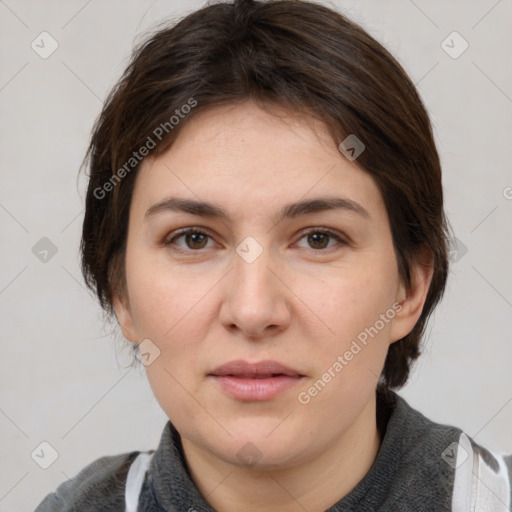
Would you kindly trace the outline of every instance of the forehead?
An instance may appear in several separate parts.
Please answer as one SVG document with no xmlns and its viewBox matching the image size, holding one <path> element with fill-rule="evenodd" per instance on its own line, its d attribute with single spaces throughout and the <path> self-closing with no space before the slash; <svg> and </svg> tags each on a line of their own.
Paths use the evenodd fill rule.
<svg viewBox="0 0 512 512">
<path fill-rule="evenodd" d="M 259 211 L 282 210 L 282 205 L 314 197 L 341 196 L 359 204 L 368 211 L 384 208 L 379 191 L 372 177 L 354 162 L 350 162 L 341 154 L 326 125 L 316 119 L 281 111 L 271 112 L 261 109 L 251 102 L 240 104 L 211 108 L 197 114 L 184 124 L 176 139 L 168 150 L 154 158 L 146 158 L 139 170 L 133 200 L 142 208 L 148 208 L 169 196 L 178 196 L 195 200 L 214 199 L 216 203 L 228 204 L 230 209 L 251 215 Z"/>
</svg>

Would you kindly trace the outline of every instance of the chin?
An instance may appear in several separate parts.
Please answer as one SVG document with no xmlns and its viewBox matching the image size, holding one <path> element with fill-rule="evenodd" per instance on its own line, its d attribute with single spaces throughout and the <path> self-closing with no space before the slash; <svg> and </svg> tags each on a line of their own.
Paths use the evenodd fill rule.
<svg viewBox="0 0 512 512">
<path fill-rule="evenodd" d="M 296 434 L 289 429 L 284 428 L 280 430 L 281 425 L 276 428 L 276 421 L 265 421 L 260 427 L 253 425 L 250 433 L 244 428 L 232 432 L 233 438 L 229 438 L 224 446 L 224 450 L 218 444 L 210 448 L 217 456 L 230 463 L 253 469 L 269 470 L 274 469 L 283 469 L 297 464 L 305 455 L 306 446 L 302 447 L 300 441 L 305 439 L 303 435 Z M 267 427 L 272 424 L 271 428 Z"/>
</svg>

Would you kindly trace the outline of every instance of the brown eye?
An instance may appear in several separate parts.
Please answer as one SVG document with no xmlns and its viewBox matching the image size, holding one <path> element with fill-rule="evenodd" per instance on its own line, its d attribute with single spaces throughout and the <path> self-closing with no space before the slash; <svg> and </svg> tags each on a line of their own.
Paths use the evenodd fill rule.
<svg viewBox="0 0 512 512">
<path fill-rule="evenodd" d="M 329 242 L 330 235 L 323 233 L 319 232 L 307 235 L 308 242 L 310 246 L 314 249 L 322 249 L 326 248 Z"/>
<path fill-rule="evenodd" d="M 324 229 L 313 229 L 303 234 L 300 240 L 306 239 L 307 246 L 300 246 L 307 248 L 320 251 L 333 248 L 337 245 L 346 245 L 346 243 L 337 233 Z"/>
<path fill-rule="evenodd" d="M 205 233 L 196 229 L 185 229 L 171 237 L 164 244 L 168 246 L 175 245 L 180 249 L 184 250 L 195 251 L 206 248 L 211 237 Z"/>
<path fill-rule="evenodd" d="M 184 235 L 185 237 L 185 242 L 188 247 L 192 249 L 200 249 L 205 247 L 208 237 L 208 236 L 202 233 L 196 233 L 192 233 Z"/>
</svg>

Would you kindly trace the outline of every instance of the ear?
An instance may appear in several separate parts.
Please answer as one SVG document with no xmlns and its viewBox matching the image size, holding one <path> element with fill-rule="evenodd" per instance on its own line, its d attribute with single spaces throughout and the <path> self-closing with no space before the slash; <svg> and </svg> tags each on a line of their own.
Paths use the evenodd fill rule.
<svg viewBox="0 0 512 512">
<path fill-rule="evenodd" d="M 136 336 L 129 304 L 127 299 L 122 298 L 118 295 L 114 295 L 112 303 L 114 308 L 116 318 L 120 327 L 122 331 L 123 336 L 130 342 L 138 343 L 137 335 Z"/>
<path fill-rule="evenodd" d="M 415 263 L 410 269 L 411 285 L 408 290 L 405 283 L 401 283 L 397 300 L 399 307 L 397 307 L 391 330 L 391 343 L 401 339 L 411 332 L 421 315 L 433 275 L 433 256 L 431 250 L 427 247 L 423 247 L 417 252 Z"/>
</svg>

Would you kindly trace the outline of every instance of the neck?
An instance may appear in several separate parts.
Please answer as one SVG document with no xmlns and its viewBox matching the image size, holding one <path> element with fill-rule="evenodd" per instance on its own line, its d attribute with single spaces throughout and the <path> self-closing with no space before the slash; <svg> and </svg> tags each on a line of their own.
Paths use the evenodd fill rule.
<svg viewBox="0 0 512 512">
<path fill-rule="evenodd" d="M 201 493 L 213 508 L 219 512 L 232 512 L 241 510 L 252 512 L 264 510 L 268 512 L 293 512 L 297 511 L 322 512 L 347 495 L 364 477 L 372 466 L 380 445 L 380 438 L 376 422 L 376 402 L 374 396 L 348 431 L 344 432 L 337 440 L 314 458 L 298 465 L 273 470 L 246 468 L 224 461 L 182 438 L 182 444 L 192 478 Z"/>
</svg>

